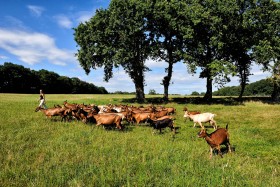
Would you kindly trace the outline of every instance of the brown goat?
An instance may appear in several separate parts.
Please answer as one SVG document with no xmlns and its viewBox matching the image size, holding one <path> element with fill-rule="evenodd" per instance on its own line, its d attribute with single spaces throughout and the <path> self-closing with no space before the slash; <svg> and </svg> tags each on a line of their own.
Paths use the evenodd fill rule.
<svg viewBox="0 0 280 187">
<path fill-rule="evenodd" d="M 168 113 L 168 115 L 173 114 L 175 114 L 176 110 L 174 107 L 168 107 L 164 108 L 167 109 Z"/>
<path fill-rule="evenodd" d="M 210 147 L 210 160 L 212 157 L 213 149 L 217 149 L 220 156 L 223 157 L 222 154 L 220 147 L 220 145 L 226 145 L 228 152 L 231 152 L 230 144 L 229 140 L 228 125 L 227 123 L 226 128 L 220 128 L 210 134 L 207 133 L 205 129 L 202 128 L 200 132 L 198 133 L 198 137 L 203 138 L 204 138 L 209 145 Z"/>
<path fill-rule="evenodd" d="M 142 122 L 147 122 L 147 121 L 150 117 L 151 116 L 151 112 L 138 112 L 140 113 L 131 112 L 131 113 L 127 115 L 129 116 L 128 119 L 130 122 L 136 122 L 137 125 L 139 125 L 141 121 Z"/>
<path fill-rule="evenodd" d="M 65 100 L 63 104 L 66 108 L 69 108 L 73 110 L 77 110 L 77 104 L 72 104 L 67 102 L 67 100 Z"/>
<path fill-rule="evenodd" d="M 64 120 L 65 116 L 64 114 L 65 110 L 65 108 L 54 108 L 44 109 L 40 107 L 37 107 L 35 110 L 35 112 L 38 112 L 39 110 L 43 112 L 44 113 L 46 117 L 51 118 L 53 116 L 60 116 L 62 118 L 61 121 Z"/>
<path fill-rule="evenodd" d="M 121 126 L 122 118 L 120 115 L 113 114 L 107 115 L 97 114 L 92 116 L 95 118 L 96 122 L 96 126 L 103 125 L 103 127 L 108 126 L 106 127 L 115 125 L 116 127 L 117 128 L 121 130 L 122 128 L 123 130 L 122 124 Z"/>
</svg>

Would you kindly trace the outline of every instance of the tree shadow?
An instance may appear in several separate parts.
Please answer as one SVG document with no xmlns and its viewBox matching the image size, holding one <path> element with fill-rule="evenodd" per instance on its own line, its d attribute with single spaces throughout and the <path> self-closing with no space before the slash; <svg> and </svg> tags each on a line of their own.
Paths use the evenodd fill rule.
<svg viewBox="0 0 280 187">
<path fill-rule="evenodd" d="M 169 98 L 168 102 L 161 97 L 158 97 L 146 98 L 143 104 L 166 104 L 170 103 L 185 104 L 200 104 L 209 105 L 213 104 L 232 105 L 232 106 L 237 105 L 244 105 L 244 102 L 252 102 L 250 101 L 257 102 L 261 102 L 267 104 L 279 104 L 279 102 L 276 102 L 272 101 L 271 97 L 244 97 L 240 99 L 241 98 L 235 97 L 224 97 L 220 96 L 222 97 L 215 97 L 210 100 L 206 100 L 202 97 L 175 97 Z M 137 99 L 135 98 L 131 98 L 127 99 L 127 98 L 122 100 L 122 102 L 129 103 L 133 103 L 138 104 Z"/>
</svg>

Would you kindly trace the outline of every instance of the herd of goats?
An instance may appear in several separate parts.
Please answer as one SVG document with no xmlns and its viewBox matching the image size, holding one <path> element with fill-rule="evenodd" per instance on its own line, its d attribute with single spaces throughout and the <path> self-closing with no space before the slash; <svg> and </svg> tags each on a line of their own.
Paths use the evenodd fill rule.
<svg viewBox="0 0 280 187">
<path fill-rule="evenodd" d="M 56 104 L 54 107 L 45 109 L 40 107 L 35 108 L 35 112 L 42 111 L 46 117 L 50 118 L 54 116 L 60 116 L 62 121 L 78 120 L 84 123 L 94 123 L 98 126 L 102 125 L 106 129 L 112 128 L 116 128 L 122 130 L 124 127 L 122 122 L 126 121 L 131 124 L 139 125 L 139 124 L 144 122 L 150 124 L 155 130 L 159 130 L 162 134 L 162 129 L 169 127 L 171 131 L 175 133 L 176 129 L 174 123 L 175 118 L 173 116 L 177 110 L 173 107 L 167 107 L 150 105 L 145 107 L 141 106 L 140 107 L 124 105 L 115 105 L 111 104 L 107 105 L 99 105 L 89 104 L 91 105 L 69 103 L 66 101 L 64 101 L 62 106 Z M 212 158 L 213 149 L 217 149 L 220 156 L 222 157 L 222 153 L 219 145 L 226 145 L 228 152 L 232 152 L 231 151 L 229 140 L 228 125 L 224 128 L 218 128 L 214 119 L 215 114 L 211 113 L 201 113 L 198 111 L 190 111 L 186 108 L 184 108 L 184 119 L 190 118 L 189 119 L 194 122 L 194 128 L 197 123 L 201 126 L 201 130 L 198 134 L 198 137 L 204 138 L 210 147 L 210 158 Z M 209 122 L 213 127 L 216 130 L 210 134 L 207 133 L 202 123 L 206 123 Z"/>
</svg>

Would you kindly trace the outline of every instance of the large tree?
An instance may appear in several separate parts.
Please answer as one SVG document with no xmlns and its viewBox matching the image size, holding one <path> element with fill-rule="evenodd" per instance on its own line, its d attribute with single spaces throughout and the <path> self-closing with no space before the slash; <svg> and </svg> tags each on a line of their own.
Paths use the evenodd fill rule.
<svg viewBox="0 0 280 187">
<path fill-rule="evenodd" d="M 193 31 L 193 36 L 191 39 L 187 37 L 188 38 L 185 42 L 185 56 L 184 60 L 189 66 L 191 70 L 195 72 L 195 68 L 201 67 L 200 78 L 206 78 L 206 92 L 204 96 L 204 100 L 208 100 L 212 99 L 212 87 L 213 83 L 217 83 L 218 85 L 222 85 L 229 81 L 228 75 L 233 73 L 235 69 L 230 60 L 229 62 L 228 55 L 224 52 L 227 44 L 224 38 L 226 32 L 229 32 L 228 27 L 228 20 L 227 20 L 230 16 L 232 9 L 236 2 L 232 1 L 228 1 L 210 0 L 196 1 L 191 1 L 192 6 L 191 24 Z"/>
<path fill-rule="evenodd" d="M 81 23 L 75 30 L 75 39 L 79 46 L 80 47 L 77 54 L 79 62 L 86 72 L 89 73 L 91 68 L 104 67 L 105 79 L 103 80 L 108 81 L 113 75 L 113 67 L 117 67 L 122 66 L 124 70 L 134 82 L 136 91 L 136 97 L 139 102 L 143 102 L 145 98 L 144 91 L 144 83 L 145 85 L 144 73 L 150 69 L 145 66 L 145 62 L 148 57 L 150 52 L 149 47 L 150 47 L 148 39 L 147 41 L 146 22 L 145 15 L 147 6 L 144 2 L 135 0 L 112 0 L 108 9 L 105 10 L 101 9 L 97 10 L 96 14 L 86 23 Z"/>
<path fill-rule="evenodd" d="M 280 56 L 280 26 L 279 22 L 280 18 L 280 3 L 270 0 L 260 0 L 257 4 L 257 8 L 255 9 L 254 16 L 254 21 L 256 25 L 256 31 L 258 31 L 258 35 L 259 43 L 253 47 L 253 53 L 255 58 L 258 63 L 263 65 L 264 70 L 268 71 L 272 73 L 271 79 L 273 83 L 273 90 L 271 98 L 275 101 L 280 101 L 280 64 L 279 60 Z"/>
<path fill-rule="evenodd" d="M 148 1 L 151 2 L 148 17 L 148 25 L 149 35 L 152 40 L 153 58 L 156 59 L 167 62 L 169 66 L 165 70 L 168 75 L 164 76 L 161 84 L 164 86 L 164 99 L 168 101 L 168 93 L 170 82 L 172 77 L 173 69 L 173 65 L 183 59 L 183 35 L 187 36 L 187 32 L 182 32 L 184 27 L 184 31 L 188 31 L 189 24 L 187 23 L 188 19 L 186 14 L 188 7 L 184 1 L 172 0 L 152 0 Z M 184 14 L 181 13 L 184 12 Z"/>
<path fill-rule="evenodd" d="M 241 79 L 239 79 L 241 90 L 240 88 L 239 98 L 241 99 L 244 93 L 246 84 L 249 82 L 249 77 L 251 74 L 250 72 L 253 59 L 250 55 L 250 50 L 251 52 L 252 47 L 256 41 L 255 37 L 255 32 L 252 26 L 253 23 L 250 20 L 252 15 L 252 11 L 254 8 L 254 4 L 253 0 L 235 0 L 235 6 L 232 6 L 231 9 L 232 10 L 231 14 L 228 14 L 227 22 L 228 28 L 224 38 L 226 44 L 225 54 L 229 54 L 229 58 L 236 66 L 237 76 Z"/>
</svg>

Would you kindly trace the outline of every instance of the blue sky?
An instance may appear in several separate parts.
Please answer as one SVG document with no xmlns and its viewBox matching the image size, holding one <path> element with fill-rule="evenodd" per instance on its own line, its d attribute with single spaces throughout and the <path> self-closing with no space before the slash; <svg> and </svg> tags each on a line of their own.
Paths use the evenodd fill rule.
<svg viewBox="0 0 280 187">
<path fill-rule="evenodd" d="M 5 62 L 11 62 L 35 70 L 45 69 L 57 73 L 62 76 L 77 77 L 82 80 L 96 85 L 105 87 L 109 92 L 122 91 L 126 91 L 131 92 L 135 91 L 134 84 L 121 67 L 114 70 L 114 76 L 108 83 L 103 81 L 103 69 L 93 70 L 87 76 L 74 55 L 78 49 L 74 40 L 73 30 L 78 24 L 87 20 L 94 15 L 96 9 L 101 8 L 107 8 L 110 2 L 109 0 L 89 0 L 85 1 L 71 0 L 61 0 L 57 1 L 53 0 L 44 1 L 32 0 L 10 0 L 10 1 L 0 1 L 0 62 L 1 66 Z M 176 63 L 174 67 L 173 75 L 169 89 L 169 94 L 189 94 L 195 91 L 202 92 L 206 92 L 206 79 L 198 79 L 198 75 L 192 75 L 188 74 L 186 66 L 181 63 Z M 154 89 L 158 93 L 163 93 L 163 86 L 160 84 L 162 79 L 166 74 L 164 71 L 168 64 L 164 62 L 155 62 L 149 59 L 146 63 L 151 67 L 152 71 L 145 73 L 146 82 L 145 93 L 148 93 L 150 89 Z M 263 73 L 257 65 L 252 67 L 253 75 L 248 79 L 252 82 L 265 78 L 270 74 Z M 238 77 L 233 77 L 231 82 L 226 86 L 238 85 Z M 214 84 L 213 90 L 217 90 Z"/>
</svg>

